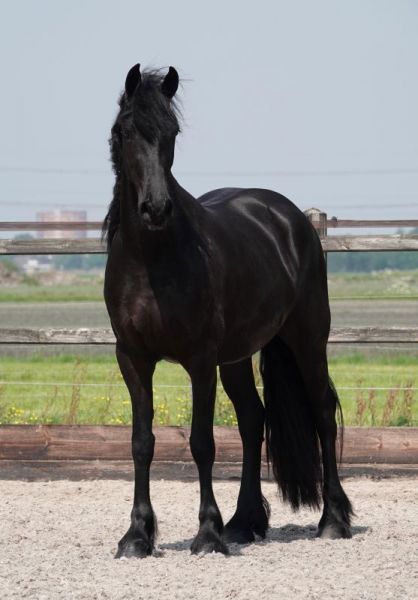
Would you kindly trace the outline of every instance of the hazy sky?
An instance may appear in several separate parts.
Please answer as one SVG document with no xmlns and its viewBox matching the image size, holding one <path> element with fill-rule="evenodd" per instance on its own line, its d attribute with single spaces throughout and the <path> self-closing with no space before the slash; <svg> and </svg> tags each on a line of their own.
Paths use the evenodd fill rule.
<svg viewBox="0 0 418 600">
<path fill-rule="evenodd" d="M 0 219 L 33 219 L 36 211 L 54 207 L 87 209 L 89 219 L 102 219 L 111 196 L 112 181 L 107 140 L 127 70 L 135 63 L 154 66 L 174 65 L 182 75 L 183 131 L 177 145 L 174 172 L 181 184 L 196 195 L 221 186 L 255 186 L 272 188 L 290 197 L 301 209 L 316 206 L 340 218 L 418 218 L 418 2 L 414 0 L 304 0 L 212 1 L 48 0 L 3 0 L 0 27 L 1 94 L 0 101 Z"/>
</svg>

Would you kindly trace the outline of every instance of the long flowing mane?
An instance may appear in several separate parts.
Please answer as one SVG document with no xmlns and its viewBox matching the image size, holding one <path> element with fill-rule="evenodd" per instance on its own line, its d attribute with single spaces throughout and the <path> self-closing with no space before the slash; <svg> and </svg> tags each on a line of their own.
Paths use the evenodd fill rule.
<svg viewBox="0 0 418 600">
<path fill-rule="evenodd" d="M 141 83 L 139 89 L 129 100 L 124 91 L 119 98 L 119 111 L 111 130 L 111 135 L 109 141 L 112 167 L 115 175 L 115 183 L 113 189 L 113 196 L 102 226 L 102 238 L 106 240 L 108 252 L 120 223 L 120 201 L 122 174 L 122 157 L 121 150 L 123 137 L 129 137 L 136 129 L 148 142 L 154 142 L 166 129 L 175 127 L 179 131 L 180 112 L 178 102 L 173 98 L 169 103 L 161 91 L 161 85 L 164 79 L 163 70 L 146 70 L 141 73 Z"/>
</svg>

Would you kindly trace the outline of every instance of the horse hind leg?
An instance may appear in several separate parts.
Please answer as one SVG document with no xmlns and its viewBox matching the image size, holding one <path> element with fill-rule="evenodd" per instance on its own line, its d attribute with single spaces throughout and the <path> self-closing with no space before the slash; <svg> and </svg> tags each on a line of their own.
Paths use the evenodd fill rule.
<svg viewBox="0 0 418 600">
<path fill-rule="evenodd" d="M 227 542 L 236 543 L 248 543 L 254 541 L 256 535 L 264 538 L 267 530 L 270 511 L 269 505 L 261 493 L 260 475 L 261 463 L 261 451 L 264 429 L 264 408 L 257 391 L 255 384 L 251 357 L 238 363 L 220 366 L 220 376 L 225 391 L 233 403 L 237 416 L 238 424 L 243 446 L 243 463 L 241 483 L 236 510 L 233 516 L 226 525 L 224 531 L 224 538 Z"/>
<path fill-rule="evenodd" d="M 326 341 L 312 345 L 306 342 L 315 338 L 304 331 L 300 319 L 297 328 L 293 329 L 292 335 L 288 329 L 284 336 L 286 343 L 293 353 L 311 405 L 316 429 L 320 440 L 323 469 L 323 513 L 319 522 L 317 536 L 325 538 L 351 538 L 351 518 L 353 511 L 351 504 L 343 489 L 339 478 L 336 454 L 337 427 L 336 416 L 337 409 L 342 413 L 337 393 L 329 377 L 326 350 Z"/>
<path fill-rule="evenodd" d="M 319 437 L 321 445 L 324 474 L 324 485 L 323 492 L 324 506 L 323 513 L 318 526 L 318 537 L 333 539 L 338 538 L 351 538 L 351 518 L 353 511 L 351 504 L 342 487 L 338 473 L 335 445 L 337 435 L 336 410 L 339 409 L 342 419 L 342 411 L 336 391 L 329 378 L 325 392 L 322 396 L 323 400 L 319 403 L 315 412 Z"/>
</svg>

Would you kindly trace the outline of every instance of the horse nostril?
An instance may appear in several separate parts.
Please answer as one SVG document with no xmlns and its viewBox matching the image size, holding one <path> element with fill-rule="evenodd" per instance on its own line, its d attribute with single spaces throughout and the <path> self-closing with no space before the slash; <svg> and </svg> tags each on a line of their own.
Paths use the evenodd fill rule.
<svg viewBox="0 0 418 600">
<path fill-rule="evenodd" d="M 162 227 L 166 221 L 170 218 L 173 209 L 173 205 L 171 199 L 167 199 L 165 200 L 161 199 L 157 202 L 150 199 L 141 202 L 139 206 L 139 214 L 141 219 L 146 226 L 153 227 Z"/>
<path fill-rule="evenodd" d="M 140 206 L 140 210 L 141 214 L 149 213 L 149 202 L 145 201 L 143 202 L 142 202 Z"/>
</svg>

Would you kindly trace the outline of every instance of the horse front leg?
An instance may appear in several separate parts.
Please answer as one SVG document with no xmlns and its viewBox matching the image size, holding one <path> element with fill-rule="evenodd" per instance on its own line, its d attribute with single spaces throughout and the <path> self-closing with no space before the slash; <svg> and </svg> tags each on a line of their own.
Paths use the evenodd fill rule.
<svg viewBox="0 0 418 600">
<path fill-rule="evenodd" d="M 135 474 L 135 483 L 133 507 L 131 513 L 131 524 L 127 532 L 119 542 L 115 558 L 128 557 L 143 557 L 152 554 L 157 530 L 155 516 L 151 505 L 149 480 L 150 474 L 150 466 L 153 458 L 154 448 L 154 436 L 152 432 L 153 408 L 152 385 L 152 378 L 156 362 L 137 357 L 134 362 L 118 342 L 116 350 L 116 354 L 120 369 L 131 396 L 132 408 L 132 451 Z"/>
<path fill-rule="evenodd" d="M 222 540 L 223 526 L 222 517 L 214 496 L 212 484 L 212 470 L 215 457 L 215 446 L 213 434 L 213 424 L 217 375 L 215 361 L 195 361 L 187 369 L 191 377 L 193 398 L 192 421 L 190 441 L 191 452 L 198 468 L 200 488 L 199 530 L 191 545 L 191 553 L 196 554 L 202 552 L 209 553 L 214 551 L 228 554 L 228 548 Z"/>
<path fill-rule="evenodd" d="M 270 511 L 269 504 L 262 494 L 260 481 L 261 461 L 261 456 L 265 419 L 265 411 L 255 384 L 251 357 L 237 363 L 220 365 L 220 376 L 225 391 L 233 403 L 237 416 L 239 430 L 243 445 L 243 462 L 241 483 L 236 512 L 225 527 L 224 538 L 228 543 L 248 543 L 254 541 L 256 534 L 264 539 L 267 530 Z"/>
</svg>

